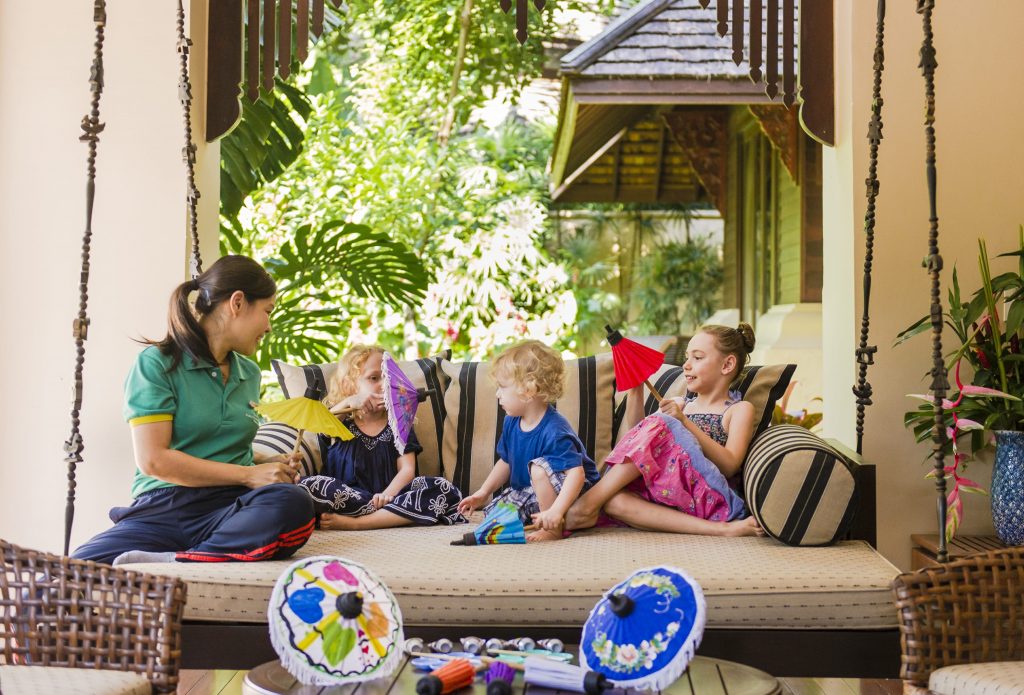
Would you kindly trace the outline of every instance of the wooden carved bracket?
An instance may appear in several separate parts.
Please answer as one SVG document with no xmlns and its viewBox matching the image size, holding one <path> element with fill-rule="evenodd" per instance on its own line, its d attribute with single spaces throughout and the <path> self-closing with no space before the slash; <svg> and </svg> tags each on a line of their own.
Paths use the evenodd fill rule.
<svg viewBox="0 0 1024 695">
<path fill-rule="evenodd" d="M 725 108 L 691 109 L 666 113 L 662 116 L 673 137 L 690 161 L 695 174 L 701 182 L 712 202 L 721 214 L 725 215 L 728 148 L 728 114 Z"/>
<path fill-rule="evenodd" d="M 799 184 L 799 128 L 797 110 L 780 105 L 750 104 L 748 107 L 763 131 L 779 154 L 781 159 L 793 180 Z"/>
<path fill-rule="evenodd" d="M 733 60 L 738 65 L 748 58 L 750 78 L 756 83 L 763 83 L 768 97 L 774 101 L 781 92 L 783 104 L 790 108 L 800 99 L 799 124 L 811 137 L 825 145 L 834 145 L 834 57 L 833 0 L 804 0 L 799 3 L 799 23 L 796 16 L 796 0 L 730 0 L 714 0 L 719 34 L 724 37 L 732 31 Z M 799 85 L 797 78 L 796 31 L 799 24 Z M 698 0 L 703 8 L 708 9 L 713 0 Z"/>
</svg>

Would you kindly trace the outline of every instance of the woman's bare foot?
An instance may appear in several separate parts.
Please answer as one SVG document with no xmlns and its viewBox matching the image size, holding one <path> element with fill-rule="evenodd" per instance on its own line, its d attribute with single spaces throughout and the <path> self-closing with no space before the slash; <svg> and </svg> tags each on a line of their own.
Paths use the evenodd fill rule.
<svg viewBox="0 0 1024 695">
<path fill-rule="evenodd" d="M 539 529 L 529 533 L 526 536 L 527 542 L 537 542 L 553 540 L 560 540 L 562 536 L 561 532 L 550 531 Z"/>
<path fill-rule="evenodd" d="M 591 509 L 579 498 L 569 509 L 566 514 L 564 528 L 567 530 L 579 530 L 593 527 L 597 522 L 599 514 L 599 509 Z"/>
<path fill-rule="evenodd" d="M 740 536 L 766 536 L 765 532 L 757 522 L 753 516 L 742 519 L 726 523 L 726 531 L 724 535 L 737 537 Z"/>
</svg>

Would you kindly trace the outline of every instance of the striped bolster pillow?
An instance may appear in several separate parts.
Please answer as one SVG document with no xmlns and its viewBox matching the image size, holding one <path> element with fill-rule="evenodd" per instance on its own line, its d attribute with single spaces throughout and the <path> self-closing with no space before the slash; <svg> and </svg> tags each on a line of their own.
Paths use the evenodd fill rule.
<svg viewBox="0 0 1024 695">
<path fill-rule="evenodd" d="M 259 427 L 253 442 L 253 453 L 269 456 L 292 452 L 294 448 L 297 434 L 297 429 L 279 422 L 267 422 Z M 302 456 L 301 473 L 303 477 L 316 474 L 322 469 L 322 455 L 318 441 L 318 437 L 315 433 L 304 432 L 300 452 Z"/>
<path fill-rule="evenodd" d="M 418 406 L 414 427 L 416 435 L 424 450 L 417 455 L 417 470 L 420 475 L 433 476 L 442 475 L 444 468 L 441 458 L 441 444 L 444 428 L 444 392 L 447 385 L 447 379 L 439 367 L 439 361 L 450 356 L 450 350 L 441 355 L 409 361 L 397 361 L 399 366 L 417 388 L 433 389 L 434 394 Z M 309 386 L 313 386 L 326 396 L 328 383 L 337 368 L 337 363 L 330 363 L 300 366 L 292 365 L 273 359 L 272 364 L 285 398 L 301 396 Z M 315 468 L 319 470 L 321 465 L 319 447 L 313 447 L 317 459 Z M 294 435 L 291 440 L 294 445 Z"/>
<path fill-rule="evenodd" d="M 844 459 L 821 438 L 796 425 L 775 425 L 753 440 L 744 469 L 744 485 L 746 502 L 752 514 L 768 535 L 792 546 L 819 546 L 834 543 L 842 537 L 853 522 L 858 497 L 852 472 Z"/>
<path fill-rule="evenodd" d="M 763 365 L 745 367 L 738 384 L 734 387 L 742 394 L 744 400 L 750 402 L 754 409 L 754 438 L 769 427 L 776 401 L 784 395 L 796 368 L 794 364 Z M 652 384 L 665 398 L 686 396 L 686 383 L 681 366 L 663 365 L 650 379 Z M 616 441 L 620 440 L 628 429 L 623 421 L 627 397 L 622 397 L 615 411 L 615 421 Z M 648 394 L 644 406 L 645 415 L 650 415 L 658 409 L 658 403 L 652 395 Z"/>
<path fill-rule="evenodd" d="M 445 394 L 446 414 L 442 455 L 451 479 L 466 495 L 477 489 L 489 473 L 497 459 L 495 449 L 501 433 L 505 413 L 496 400 L 496 386 L 489 374 L 491 364 L 484 362 L 452 363 L 442 359 L 441 368 L 451 382 Z M 580 437 L 588 453 L 600 464 L 608 456 L 612 443 L 614 373 L 611 353 L 566 361 L 566 382 L 563 398 L 554 405 L 569 422 Z"/>
</svg>

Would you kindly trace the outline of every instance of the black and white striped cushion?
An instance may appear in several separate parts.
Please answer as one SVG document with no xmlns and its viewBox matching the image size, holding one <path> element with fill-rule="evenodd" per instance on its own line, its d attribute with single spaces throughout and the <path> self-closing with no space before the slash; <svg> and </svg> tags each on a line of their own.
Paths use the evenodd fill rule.
<svg viewBox="0 0 1024 695">
<path fill-rule="evenodd" d="M 823 440 L 805 429 L 795 425 L 775 425 L 753 440 L 744 469 L 744 489 L 748 508 L 767 534 L 789 545 L 798 546 L 818 546 L 832 544 L 843 536 L 853 521 L 857 505 L 857 493 L 853 476 L 845 460 Z"/>
<path fill-rule="evenodd" d="M 769 427 L 776 402 L 784 395 L 796 368 L 794 364 L 779 365 L 749 366 L 745 368 L 736 388 L 741 394 L 744 400 L 750 402 L 754 409 L 754 438 Z M 686 384 L 681 366 L 663 365 L 650 379 L 652 385 L 665 397 L 678 397 L 686 395 Z M 628 429 L 623 421 L 627 397 L 623 397 L 616 407 L 615 420 L 616 442 L 622 437 Z M 644 405 L 644 415 L 650 415 L 658 409 L 658 401 L 648 393 Z"/>
<path fill-rule="evenodd" d="M 291 453 L 294 449 L 297 433 L 297 429 L 279 422 L 267 422 L 259 427 L 253 442 L 253 453 L 269 456 L 287 453 Z M 318 474 L 322 467 L 322 453 L 319 446 L 317 434 L 310 432 L 304 432 L 300 452 L 302 454 L 301 473 L 303 477 Z"/>
<path fill-rule="evenodd" d="M 443 456 L 446 466 L 445 472 L 465 495 L 477 489 L 489 473 L 497 458 L 495 449 L 500 436 L 505 413 L 496 400 L 496 386 L 490 375 L 490 364 L 486 362 L 452 363 L 442 359 L 441 366 L 450 383 L 445 395 L 446 417 L 443 444 Z M 556 408 L 570 423 L 580 437 L 588 453 L 600 464 L 608 456 L 612 443 L 613 397 L 613 365 L 610 353 L 566 361 L 566 384 L 563 396 L 556 404 Z"/>
<path fill-rule="evenodd" d="M 439 367 L 440 359 L 450 357 L 450 351 L 446 351 L 442 355 L 410 361 L 398 361 L 399 366 L 417 388 L 425 388 L 433 391 L 433 395 L 421 404 L 417 411 L 414 430 L 419 441 L 423 447 L 423 451 L 417 455 L 417 469 L 419 475 L 432 476 L 442 475 L 445 469 L 442 460 L 441 442 L 444 430 L 444 392 L 447 386 L 447 379 Z M 327 384 L 337 368 L 337 363 L 296 366 L 277 360 L 272 360 L 272 365 L 286 399 L 301 395 L 312 385 L 323 394 L 327 393 Z M 316 467 L 320 468 L 318 447 L 313 447 L 317 456 Z M 294 435 L 291 440 L 294 446 Z"/>
</svg>

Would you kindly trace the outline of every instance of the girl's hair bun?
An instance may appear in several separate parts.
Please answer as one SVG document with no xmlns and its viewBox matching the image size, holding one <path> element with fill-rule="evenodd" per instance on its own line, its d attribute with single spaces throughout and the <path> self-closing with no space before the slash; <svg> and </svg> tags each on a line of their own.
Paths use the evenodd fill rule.
<svg viewBox="0 0 1024 695">
<path fill-rule="evenodd" d="M 755 342 L 755 335 L 752 326 L 744 321 L 738 324 L 736 329 L 742 340 L 743 346 L 748 354 L 754 350 Z"/>
</svg>

